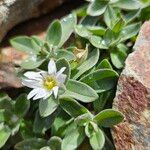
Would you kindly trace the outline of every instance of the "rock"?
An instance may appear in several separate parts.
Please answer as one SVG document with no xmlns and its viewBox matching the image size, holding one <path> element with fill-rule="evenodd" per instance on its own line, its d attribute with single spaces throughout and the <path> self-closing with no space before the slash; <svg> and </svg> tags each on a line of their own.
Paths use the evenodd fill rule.
<svg viewBox="0 0 150 150">
<path fill-rule="evenodd" d="M 15 74 L 15 70 L 14 66 L 18 66 L 22 61 L 23 60 L 27 58 L 29 56 L 25 53 L 20 51 L 15 50 L 14 48 L 10 46 L 9 41 L 12 37 L 16 36 L 25 35 L 30 36 L 35 35 L 42 39 L 44 38 L 48 27 L 51 21 L 52 22 L 54 19 L 59 18 L 60 18 L 68 14 L 74 9 L 80 6 L 81 4 L 81 0 L 77 0 L 79 1 L 69 1 L 65 4 L 53 11 L 35 19 L 28 21 L 22 23 L 17 26 L 10 31 L 5 38 L 6 39 L 2 41 L 0 47 L 0 89 L 3 88 L 14 88 L 12 87 L 18 88 L 22 87 L 22 86 L 19 79 L 17 78 Z M 52 5 L 49 5 L 50 9 L 56 6 L 58 1 L 63 2 L 68 0 L 61 0 L 63 1 L 57 0 L 50 2 L 52 0 L 42 0 L 44 1 L 42 5 L 42 7 L 48 3 L 52 3 Z M 1 7 L 2 3 L 1 1 L 3 0 L 0 0 L 0 9 Z M 45 8 L 42 8 L 41 11 L 43 10 L 44 12 Z M 8 74 L 10 74 L 10 79 L 8 75 Z M 37 0 L 35 1 L 39 1 L 41 0 Z M 34 1 L 36 0 L 31 0 Z M 0 11 L 1 13 L 1 8 Z M 1 27 L 0 29 L 1 31 Z M 0 36 L 1 38 L 1 34 Z"/>
<path fill-rule="evenodd" d="M 40 16 L 42 14 L 44 14 L 53 9 L 61 4 L 67 0 L 52 0 L 54 1 L 46 0 L 0 0 L 0 41 L 1 41 L 8 31 L 17 24 L 24 21 L 29 19 L 32 18 Z"/>
<path fill-rule="evenodd" d="M 0 89 L 3 88 L 11 87 L 18 88 L 22 86 L 20 79 L 16 77 L 15 73 L 14 75 L 15 70 L 14 66 L 12 64 L 8 63 L 1 63 L 0 66 Z"/>
<path fill-rule="evenodd" d="M 115 100 L 114 98 L 113 108 L 118 110 L 122 112 L 124 114 L 125 118 L 124 122 L 123 122 L 116 126 L 112 129 L 112 134 L 116 148 L 116 150 L 149 150 L 150 148 L 150 21 L 146 21 L 143 25 L 140 32 L 136 42 L 134 46 L 134 52 L 129 55 L 127 59 L 125 64 L 125 68 L 122 73 L 119 80 Z"/>
</svg>

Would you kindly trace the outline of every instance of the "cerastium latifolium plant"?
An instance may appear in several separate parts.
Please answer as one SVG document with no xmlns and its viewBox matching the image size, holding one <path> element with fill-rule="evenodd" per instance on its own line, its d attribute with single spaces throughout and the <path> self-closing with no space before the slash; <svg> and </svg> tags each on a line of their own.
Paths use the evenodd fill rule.
<svg viewBox="0 0 150 150">
<path fill-rule="evenodd" d="M 11 99 L 6 93 L 0 93 L 0 148 L 5 149 L 12 148 L 15 144 L 15 149 L 20 150 L 70 150 L 83 148 L 96 150 L 105 149 L 114 149 L 111 137 L 108 129 L 124 120 L 123 115 L 119 112 L 111 108 L 113 99 L 115 94 L 117 80 L 121 71 L 124 66 L 124 62 L 127 56 L 131 51 L 142 22 L 150 18 L 150 0 L 87 0 L 88 2 L 82 7 L 74 11 L 70 14 L 62 19 L 53 21 L 47 31 L 45 39 L 40 39 L 36 36 L 26 37 L 28 36 L 19 36 L 10 40 L 11 45 L 16 49 L 28 53 L 28 58 L 21 63 L 19 68 L 18 75 L 21 79 L 24 86 L 24 92 L 15 99 Z M 64 43 L 70 38 L 71 34 L 74 34 L 70 43 L 64 46 Z"/>
</svg>

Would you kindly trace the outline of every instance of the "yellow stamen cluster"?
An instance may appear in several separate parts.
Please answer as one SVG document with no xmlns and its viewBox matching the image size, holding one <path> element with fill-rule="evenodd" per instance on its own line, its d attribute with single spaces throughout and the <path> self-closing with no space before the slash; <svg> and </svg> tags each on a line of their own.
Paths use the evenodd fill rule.
<svg viewBox="0 0 150 150">
<path fill-rule="evenodd" d="M 51 76 L 47 76 L 44 80 L 43 84 L 46 89 L 48 90 L 52 90 L 53 87 L 57 86 L 57 82 L 55 77 Z"/>
</svg>

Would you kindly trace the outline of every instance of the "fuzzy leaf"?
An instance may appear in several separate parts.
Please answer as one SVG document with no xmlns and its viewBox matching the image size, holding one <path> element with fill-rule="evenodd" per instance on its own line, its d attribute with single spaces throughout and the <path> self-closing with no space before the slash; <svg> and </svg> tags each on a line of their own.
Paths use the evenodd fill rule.
<svg viewBox="0 0 150 150">
<path fill-rule="evenodd" d="M 85 135 L 83 127 L 78 127 L 74 129 L 65 136 L 62 142 L 62 149 L 65 150 L 72 150 L 77 148 L 83 141 L 85 137 Z"/>
<path fill-rule="evenodd" d="M 61 147 L 62 139 L 56 136 L 53 136 L 53 138 L 52 136 L 48 142 L 49 147 L 50 145 L 50 150 L 61 150 Z"/>
<path fill-rule="evenodd" d="M 115 110 L 111 109 L 106 109 L 100 112 L 100 113 L 95 116 L 93 120 L 100 126 L 107 127 L 112 127 L 112 126 L 117 124 L 121 122 L 121 120 L 122 122 L 124 118 L 122 114 L 119 112 Z"/>
<path fill-rule="evenodd" d="M 44 100 L 42 98 L 39 103 L 39 110 L 41 117 L 46 117 L 50 115 L 57 109 L 58 105 L 58 101 L 55 99 L 51 97 L 53 96 L 50 97 Z"/>
<path fill-rule="evenodd" d="M 58 46 L 59 42 L 60 43 L 62 36 L 62 27 L 60 21 L 56 20 L 53 22 L 52 22 L 47 31 L 46 40 L 49 44 L 54 46 Z"/>
<path fill-rule="evenodd" d="M 63 97 L 59 99 L 60 104 L 63 109 L 71 116 L 73 117 L 77 117 L 83 114 L 89 113 L 89 112 L 86 108 L 76 101 L 74 99 L 66 97 Z"/>
<path fill-rule="evenodd" d="M 118 76 L 117 72 L 114 71 L 110 69 L 101 69 L 97 70 L 89 74 L 82 78 L 81 78 L 80 82 L 81 81 L 92 87 L 95 91 L 96 90 L 97 93 L 100 93 L 111 89 L 116 85 L 116 81 L 118 77 Z"/>
<path fill-rule="evenodd" d="M 15 107 L 15 112 L 17 116 L 22 117 L 27 113 L 30 107 L 30 102 L 27 98 L 27 95 L 25 94 L 20 95 L 16 100 Z"/>
<path fill-rule="evenodd" d="M 26 52 L 32 54 L 38 54 L 40 51 L 40 47 L 33 41 L 35 40 L 31 40 L 33 39 L 26 36 L 19 36 L 10 40 L 11 45 L 16 49 L 20 51 Z"/>
<path fill-rule="evenodd" d="M 11 133 L 10 129 L 6 126 L 0 125 L 0 148 L 2 148 L 7 141 Z"/>
<path fill-rule="evenodd" d="M 103 147 L 105 143 L 105 138 L 104 133 L 100 130 L 102 129 L 98 129 L 98 131 L 95 131 L 92 136 L 91 136 L 89 140 L 91 145 L 94 150 L 101 150 Z"/>
<path fill-rule="evenodd" d="M 20 142 L 15 145 L 15 149 L 18 150 L 38 150 L 43 147 L 47 145 L 47 141 L 43 139 L 37 138 L 30 138 L 32 139 L 27 139 Z"/>
<path fill-rule="evenodd" d="M 59 44 L 59 47 L 61 47 L 68 39 L 72 33 L 74 29 L 74 25 L 75 26 L 77 22 L 77 18 L 75 14 L 69 14 L 69 15 L 65 17 L 61 20 L 62 32 L 61 40 Z"/>
<path fill-rule="evenodd" d="M 77 79 L 78 78 L 84 73 L 90 69 L 94 66 L 95 66 L 98 61 L 99 57 L 100 54 L 99 49 L 94 49 L 93 51 L 89 53 L 87 60 L 86 60 L 77 68 L 78 72 L 77 73 L 73 78 L 73 79 Z"/>
<path fill-rule="evenodd" d="M 97 67 L 97 69 L 113 69 L 110 63 L 107 59 L 103 59 Z"/>
<path fill-rule="evenodd" d="M 95 90 L 94 90 L 89 86 L 84 83 L 77 81 L 73 80 L 69 80 L 66 86 L 67 89 L 65 93 L 64 94 L 65 96 L 69 96 L 78 100 L 86 103 L 91 102 L 97 99 L 98 97 L 98 96 Z"/>
<path fill-rule="evenodd" d="M 137 0 L 118 0 L 117 2 L 112 5 L 115 7 L 116 7 L 127 10 L 135 10 L 140 8 L 141 6 L 139 1 Z"/>
<path fill-rule="evenodd" d="M 107 5 L 109 1 L 110 0 L 104 0 L 106 1 L 101 0 L 103 1 L 99 0 L 95 0 L 88 6 L 87 13 L 88 15 L 93 16 L 97 16 L 102 15 L 105 11 L 107 7 Z"/>
<path fill-rule="evenodd" d="M 129 39 L 134 36 L 137 35 L 138 31 L 139 32 L 141 25 L 141 23 L 133 23 L 135 24 L 131 24 L 127 26 L 122 29 L 120 37 L 121 37 L 121 41 L 125 41 L 125 40 Z"/>
</svg>

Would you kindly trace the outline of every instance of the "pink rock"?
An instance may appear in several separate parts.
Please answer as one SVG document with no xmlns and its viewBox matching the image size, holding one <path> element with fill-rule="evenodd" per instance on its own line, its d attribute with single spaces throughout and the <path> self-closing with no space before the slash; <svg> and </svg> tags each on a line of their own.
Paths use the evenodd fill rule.
<svg viewBox="0 0 150 150">
<path fill-rule="evenodd" d="M 119 80 L 117 89 L 116 98 L 114 99 L 113 108 L 118 110 L 122 112 L 124 114 L 125 118 L 124 122 L 121 123 L 113 128 L 112 132 L 115 145 L 117 150 L 149 150 L 150 148 L 150 21 L 146 21 L 143 25 L 140 32 L 136 42 L 134 46 L 134 52 L 129 55 L 127 59 L 125 64 L 125 68 L 122 73 Z"/>
</svg>

